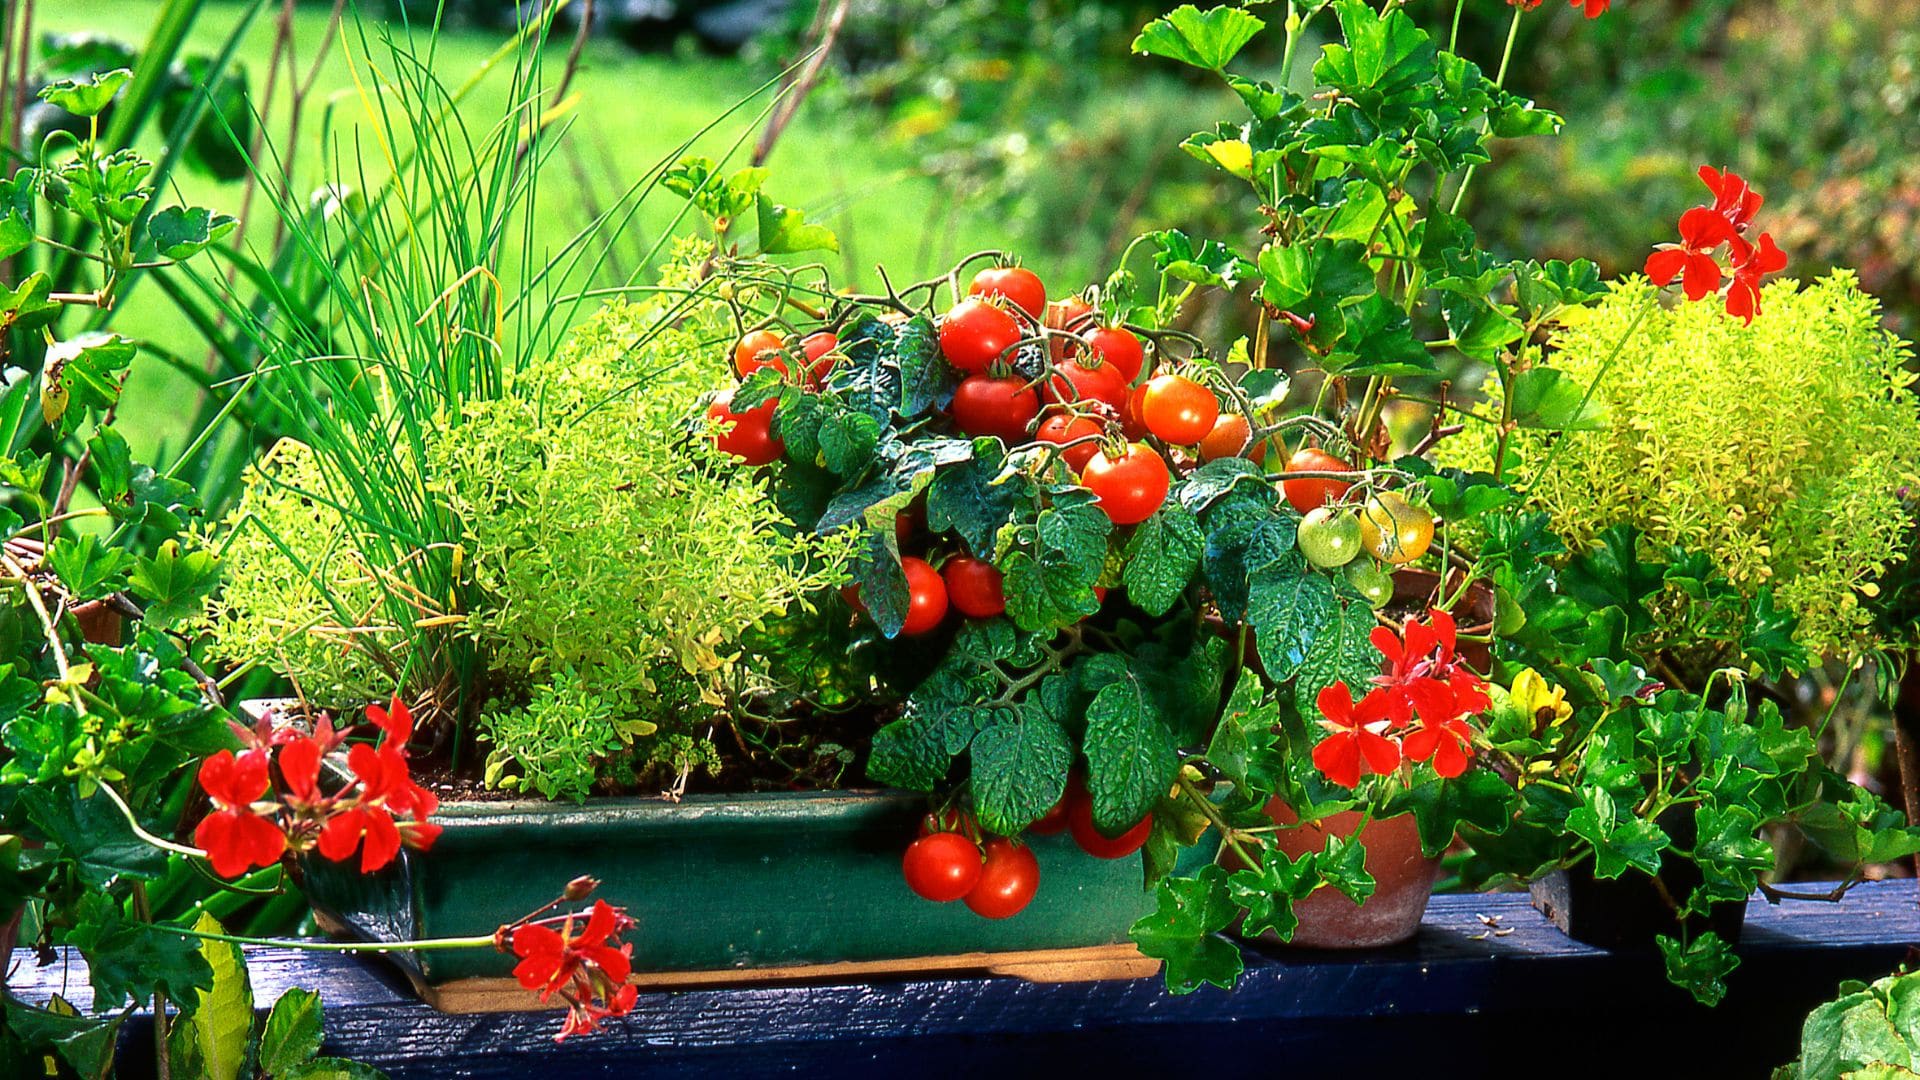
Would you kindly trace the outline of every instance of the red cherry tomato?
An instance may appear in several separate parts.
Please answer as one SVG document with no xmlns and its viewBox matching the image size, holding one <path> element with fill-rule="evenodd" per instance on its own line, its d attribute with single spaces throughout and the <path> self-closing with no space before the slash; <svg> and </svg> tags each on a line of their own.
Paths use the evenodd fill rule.
<svg viewBox="0 0 1920 1080">
<path fill-rule="evenodd" d="M 785 346 L 784 340 L 774 331 L 762 329 L 750 332 L 738 340 L 733 351 L 733 362 L 737 374 L 743 378 L 765 367 L 772 367 L 784 377 L 789 371 L 781 352 Z"/>
<path fill-rule="evenodd" d="M 955 391 L 951 412 L 957 427 L 968 436 L 998 436 L 1011 445 L 1028 441 L 1027 427 L 1039 412 L 1040 404 L 1037 392 L 1016 374 L 998 378 L 983 372 L 964 378 Z"/>
<path fill-rule="evenodd" d="M 715 445 L 722 451 L 733 455 L 749 465 L 765 465 L 777 460 L 784 452 L 784 442 L 772 434 L 771 427 L 776 401 L 771 400 L 741 415 L 729 410 L 734 391 L 728 390 L 717 396 L 707 408 L 706 415 L 719 423 L 721 429 L 715 437 Z"/>
<path fill-rule="evenodd" d="M 1017 914 L 1030 903 L 1038 889 L 1040 873 L 1038 862 L 1031 849 L 1003 838 L 994 838 L 987 841 L 984 851 L 985 859 L 978 881 L 964 899 L 968 908 L 986 919 L 1004 919 Z"/>
<path fill-rule="evenodd" d="M 982 881 L 984 868 L 981 851 L 972 841 L 957 833 L 939 832 L 922 837 L 909 845 L 903 857 L 903 875 L 909 888 L 924 899 L 937 902 L 948 902 L 969 897 Z"/>
<path fill-rule="evenodd" d="M 1069 827 L 1075 841 L 1087 854 L 1104 859 L 1118 859 L 1132 854 L 1145 844 L 1152 831 L 1152 815 L 1147 815 L 1118 837 L 1108 837 L 1095 828 L 1092 818 L 1092 800 L 1082 787 L 1071 801 L 1068 810 Z"/>
<path fill-rule="evenodd" d="M 1052 403 L 1071 403 L 1079 401 L 1097 401 L 1105 403 L 1118 413 L 1125 408 L 1129 380 L 1117 366 L 1092 358 L 1076 358 L 1060 361 L 1053 366 L 1053 374 L 1045 384 L 1045 398 Z"/>
<path fill-rule="evenodd" d="M 1131 441 L 1138 441 L 1147 437 L 1151 432 L 1143 419 L 1144 397 L 1147 383 L 1131 389 L 1121 416 L 1121 427 L 1124 437 Z"/>
<path fill-rule="evenodd" d="M 1036 440 L 1064 444 L 1090 436 L 1099 436 L 1102 432 L 1102 426 L 1091 418 L 1055 411 L 1042 421 L 1036 433 Z M 1098 451 L 1097 443 L 1090 441 L 1066 449 L 1061 456 L 1068 466 L 1078 475 Z"/>
<path fill-rule="evenodd" d="M 1239 456 L 1246 450 L 1251 434 L 1251 427 L 1243 415 L 1229 412 L 1220 415 L 1209 432 L 1201 441 L 1200 454 L 1203 462 Z"/>
<path fill-rule="evenodd" d="M 1092 305 L 1082 296 L 1075 295 L 1051 302 L 1047 305 L 1044 325 L 1051 330 L 1064 330 L 1077 333 L 1086 328 L 1082 325 L 1093 313 Z M 1056 362 L 1066 357 L 1070 339 L 1062 337 L 1052 337 L 1049 341 L 1050 359 Z"/>
<path fill-rule="evenodd" d="M 1319 507 L 1340 500 L 1353 485 L 1349 482 L 1327 479 L 1302 478 L 1285 480 L 1282 484 L 1285 496 L 1294 509 L 1304 514 Z M 1351 471 L 1351 466 L 1343 460 L 1322 450 L 1309 447 L 1297 451 L 1287 460 L 1284 471 Z"/>
<path fill-rule="evenodd" d="M 902 636 L 918 636 L 929 632 L 938 627 L 945 617 L 949 603 L 946 587 L 938 572 L 923 560 L 915 557 L 905 557 L 900 561 L 909 587 L 909 607 L 901 631 Z"/>
<path fill-rule="evenodd" d="M 1018 319 L 1004 308 L 976 297 L 958 303 L 941 318 L 939 329 L 939 344 L 945 358 L 957 369 L 969 372 L 984 371 L 1025 336 Z"/>
<path fill-rule="evenodd" d="M 1164 503 L 1170 486 L 1170 473 L 1165 463 L 1155 451 L 1141 443 L 1131 443 L 1118 458 L 1111 457 L 1104 451 L 1095 455 L 1081 472 L 1081 483 L 1097 496 L 1101 507 L 1116 525 L 1129 525 L 1145 521 Z"/>
<path fill-rule="evenodd" d="M 1006 603 L 1001 572 L 987 562 L 967 556 L 955 556 L 941 568 L 950 604 L 964 615 L 981 619 L 994 617 L 1005 612 Z"/>
<path fill-rule="evenodd" d="M 985 268 L 975 275 L 969 287 L 969 295 L 981 297 L 1002 297 L 1024 310 L 1035 319 L 1043 318 L 1047 305 L 1046 291 L 1041 279 L 1032 271 L 1018 265 Z"/>
<path fill-rule="evenodd" d="M 1138 338 L 1124 328 L 1103 326 L 1092 329 L 1084 335 L 1088 340 L 1091 354 L 1118 368 L 1122 374 L 1125 382 L 1130 383 L 1138 378 L 1144 365 L 1144 349 Z"/>
<path fill-rule="evenodd" d="M 958 807 L 949 807 L 942 811 L 923 815 L 917 834 L 921 838 L 938 833 L 954 833 L 969 834 L 975 831 L 970 818 L 966 811 Z"/>
<path fill-rule="evenodd" d="M 808 376 L 816 384 L 824 380 L 837 360 L 838 336 L 829 331 L 819 331 L 801 339 L 801 348 L 805 355 Z"/>
<path fill-rule="evenodd" d="M 1068 826 L 1069 806 L 1077 777 L 1069 785 L 1055 805 L 1040 818 L 1026 828 L 1026 832 L 1035 835 L 1053 835 L 1065 831 Z"/>
<path fill-rule="evenodd" d="M 1211 433 L 1219 416 L 1219 403 L 1213 392 L 1193 380 L 1181 375 L 1167 374 L 1154 377 L 1143 385 L 1139 408 L 1140 417 L 1153 434 L 1169 444 L 1187 446 L 1199 443 Z"/>
</svg>

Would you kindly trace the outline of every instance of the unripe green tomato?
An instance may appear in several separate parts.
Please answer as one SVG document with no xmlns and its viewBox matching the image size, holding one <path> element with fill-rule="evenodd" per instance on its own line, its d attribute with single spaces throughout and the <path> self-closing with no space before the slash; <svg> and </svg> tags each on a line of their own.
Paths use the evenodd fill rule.
<svg viewBox="0 0 1920 1080">
<path fill-rule="evenodd" d="M 1383 607 L 1391 600 L 1393 593 L 1393 582 L 1391 574 L 1371 559 L 1362 559 L 1348 564 L 1344 571 L 1345 578 L 1367 601 L 1376 610 Z"/>
<path fill-rule="evenodd" d="M 1362 538 L 1360 522 L 1351 509 L 1323 506 L 1311 511 L 1304 516 L 1298 529 L 1298 545 L 1302 553 L 1313 565 L 1324 568 L 1334 568 L 1350 564 L 1362 550 Z"/>
</svg>

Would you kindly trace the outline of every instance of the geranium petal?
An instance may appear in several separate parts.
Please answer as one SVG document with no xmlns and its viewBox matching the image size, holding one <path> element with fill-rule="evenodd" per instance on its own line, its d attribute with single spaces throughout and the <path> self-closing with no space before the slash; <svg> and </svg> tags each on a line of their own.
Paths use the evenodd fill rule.
<svg viewBox="0 0 1920 1080">
<path fill-rule="evenodd" d="M 1676 247 L 1654 251 L 1648 258 L 1645 267 L 1645 273 L 1656 286 L 1664 287 L 1671 284 L 1682 272 L 1686 266 L 1687 253 L 1684 249 Z"/>
</svg>

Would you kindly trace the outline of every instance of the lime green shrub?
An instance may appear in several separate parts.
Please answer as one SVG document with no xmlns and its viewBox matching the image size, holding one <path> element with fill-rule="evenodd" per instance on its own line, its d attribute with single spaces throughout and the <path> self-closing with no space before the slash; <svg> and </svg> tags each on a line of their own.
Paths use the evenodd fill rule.
<svg viewBox="0 0 1920 1080">
<path fill-rule="evenodd" d="M 480 735 L 491 745 L 485 775 L 491 785 L 577 800 L 594 788 L 666 783 L 719 765 L 707 738 L 712 722 L 747 681 L 737 641 L 764 620 L 842 577 L 841 544 L 799 535 L 779 513 L 763 479 L 714 449 L 701 417 L 701 395 L 723 380 L 731 322 L 725 304 L 689 287 L 683 272 L 670 275 L 664 299 L 610 303 L 554 352 L 503 374 L 502 392 L 437 425 L 423 442 L 423 471 L 438 512 L 457 524 L 456 566 L 469 603 L 444 629 L 474 642 L 484 670 L 472 671 Z M 225 663 L 263 662 L 295 680 L 313 702 L 348 708 L 390 693 L 406 660 L 405 637 L 378 625 L 374 578 L 395 576 L 357 553 L 343 504 L 313 497 L 338 483 L 303 446 L 285 442 L 254 474 L 237 511 L 217 533 L 234 573 L 207 613 L 216 653 Z"/>
<path fill-rule="evenodd" d="M 1512 438 L 1525 463 L 1518 476 L 1532 502 L 1548 512 L 1563 541 L 1583 547 L 1614 523 L 1632 523 L 1652 542 L 1708 553 L 1748 597 L 1770 586 L 1778 603 L 1798 616 L 1797 642 L 1815 653 L 1840 656 L 1865 645 L 1875 578 L 1902 558 L 1910 521 L 1900 491 L 1920 478 L 1920 400 L 1910 391 L 1909 346 L 1881 327 L 1879 302 L 1859 289 L 1851 272 L 1838 272 L 1805 287 L 1784 279 L 1765 288 L 1762 315 L 1749 328 L 1708 302 L 1652 309 L 1601 379 L 1594 399 L 1606 412 L 1598 430 L 1557 435 L 1521 429 Z M 1556 364 L 1584 388 L 1600 373 L 1636 319 L 1655 301 L 1650 283 L 1636 277 L 1617 286 L 1586 320 L 1558 335 Z M 1445 453 L 1457 463 L 1485 467 L 1496 435 L 1488 425 L 1471 424 Z"/>
</svg>

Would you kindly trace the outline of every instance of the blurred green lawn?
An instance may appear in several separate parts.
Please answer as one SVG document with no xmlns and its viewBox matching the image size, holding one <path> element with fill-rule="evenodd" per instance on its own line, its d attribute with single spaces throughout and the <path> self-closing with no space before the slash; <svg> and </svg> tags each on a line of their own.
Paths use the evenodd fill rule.
<svg viewBox="0 0 1920 1080">
<path fill-rule="evenodd" d="M 927 276 L 966 252 L 1004 244 L 1008 238 L 973 231 L 993 224 L 971 215 L 949 215 L 935 183 L 918 173 L 909 155 L 879 148 L 871 127 L 847 116 L 824 115 L 816 98 L 800 111 L 771 156 L 769 193 L 835 229 L 842 243 L 835 274 L 846 284 L 872 284 L 872 265 L 885 262 L 896 282 Z M 612 40 L 589 41 L 573 88 L 581 97 L 568 132 L 566 153 L 544 173 L 537 218 L 554 249 L 646 169 L 765 81 L 762 73 L 735 59 L 700 55 L 641 55 Z M 361 45 L 350 24 L 330 52 L 309 100 L 297 157 L 297 193 L 318 186 L 323 160 L 349 156 L 355 141 L 349 125 L 363 114 L 341 44 Z M 162 439 L 179 440 L 182 412 L 168 406 L 193 390 L 189 381 L 143 357 L 128 388 L 128 398 L 149 406 L 124 413 L 121 425 L 140 451 L 152 452 Z M 50 32 L 89 31 L 142 46 L 160 8 L 158 0 L 43 4 L 38 25 Z M 153 288 L 132 291 L 114 323 L 121 332 L 191 357 L 205 354 L 188 322 Z M 443 82 L 456 86 L 502 43 L 501 35 L 449 30 L 438 43 L 435 66 Z M 243 187 L 179 170 L 172 175 L 180 200 L 239 214 Z M 274 12 L 255 18 L 238 53 L 256 98 L 263 92 L 274 39 Z M 188 52 L 216 52 L 225 42 L 247 5 L 211 0 L 190 35 Z M 641 214 L 637 232 L 621 248 L 630 269 L 681 205 L 676 196 L 660 191 Z M 718 158 L 744 133 L 743 160 L 757 134 L 763 97 L 718 126 L 697 151 Z M 463 114 L 469 126 L 482 131 L 503 113 L 509 73 L 501 70 L 471 98 Z M 296 15 L 295 57 L 304 74 L 324 34 L 326 7 L 302 7 Z M 257 196 L 245 224 L 250 243 L 270 242 L 273 210 Z M 288 105 L 284 78 L 268 123 L 269 138 L 284 140 Z M 321 154 L 321 113 L 333 109 L 336 149 Z M 568 42 L 550 47 L 548 75 L 557 77 Z M 159 135 L 149 128 L 144 149 L 154 152 Z M 356 176 L 351 160 L 341 160 L 340 173 Z"/>
</svg>

